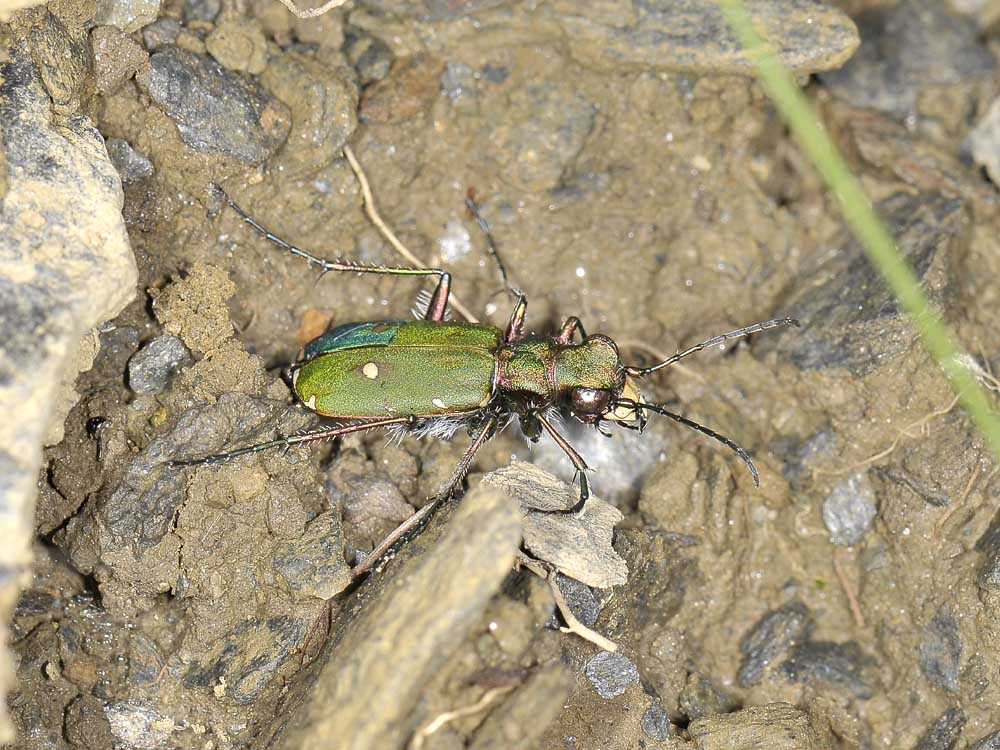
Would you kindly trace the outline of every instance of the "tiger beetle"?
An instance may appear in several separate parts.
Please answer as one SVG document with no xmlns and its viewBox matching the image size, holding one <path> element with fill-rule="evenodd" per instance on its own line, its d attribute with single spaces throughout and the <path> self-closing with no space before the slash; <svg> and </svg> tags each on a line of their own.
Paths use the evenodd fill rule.
<svg viewBox="0 0 1000 750">
<path fill-rule="evenodd" d="M 289 369 L 293 392 L 303 406 L 320 416 L 334 420 L 332 425 L 206 457 L 172 461 L 175 466 L 209 464 L 252 453 L 302 444 L 381 428 L 448 439 L 460 428 L 467 428 L 472 441 L 437 499 L 449 497 L 461 482 L 479 448 L 516 418 L 525 437 L 533 442 L 546 432 L 570 459 L 580 481 L 579 501 L 569 512 L 582 510 L 590 494 L 585 460 L 554 425 L 556 415 L 566 414 L 607 434 L 605 424 L 642 432 L 649 412 L 666 416 L 727 446 L 744 461 L 758 487 L 760 475 L 748 453 L 733 440 L 641 396 L 637 381 L 704 349 L 760 331 L 799 323 L 791 318 L 774 319 L 734 330 L 690 347 L 654 365 L 643 367 L 624 364 L 615 341 L 601 334 L 588 335 L 578 317 L 570 316 L 554 336 L 525 335 L 526 296 L 512 287 L 489 229 L 470 196 L 465 203 L 486 235 L 488 247 L 507 290 L 516 301 L 505 330 L 487 324 L 449 321 L 447 314 L 452 275 L 439 268 L 373 266 L 350 260 L 325 260 L 273 235 L 220 188 L 215 189 L 243 221 L 268 241 L 328 273 L 333 271 L 398 276 L 436 277 L 437 284 L 420 319 L 350 323 L 332 328 L 307 344 L 299 361 Z"/>
</svg>

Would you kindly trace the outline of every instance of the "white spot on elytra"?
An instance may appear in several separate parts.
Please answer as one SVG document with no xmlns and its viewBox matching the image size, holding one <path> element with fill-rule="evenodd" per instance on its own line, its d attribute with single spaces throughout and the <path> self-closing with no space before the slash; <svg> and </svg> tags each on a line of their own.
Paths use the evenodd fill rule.
<svg viewBox="0 0 1000 750">
<path fill-rule="evenodd" d="M 362 369 L 363 375 L 367 378 L 373 380 L 377 378 L 379 374 L 379 369 L 377 365 L 373 362 L 369 362 L 364 365 Z"/>
<path fill-rule="evenodd" d="M 445 402 L 440 398 L 436 397 L 432 399 L 432 404 L 436 407 L 441 409 L 445 408 Z"/>
<path fill-rule="evenodd" d="M 304 401 L 304 405 L 311 410 L 315 410 L 316 406 L 316 398 L 315 394 L 310 396 L 308 400 Z"/>
<path fill-rule="evenodd" d="M 292 371 L 292 381 L 293 391 L 296 387 L 300 372 L 298 368 Z"/>
</svg>

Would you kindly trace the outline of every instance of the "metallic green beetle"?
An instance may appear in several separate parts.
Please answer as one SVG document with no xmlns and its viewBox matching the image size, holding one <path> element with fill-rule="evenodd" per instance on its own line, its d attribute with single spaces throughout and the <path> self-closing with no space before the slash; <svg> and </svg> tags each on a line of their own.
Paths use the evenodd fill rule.
<svg viewBox="0 0 1000 750">
<path fill-rule="evenodd" d="M 221 195 L 241 218 L 269 241 L 327 272 L 334 271 L 391 275 L 437 276 L 438 282 L 421 320 L 352 323 L 331 329 L 308 344 L 300 361 L 290 369 L 294 393 L 305 407 L 335 423 L 311 431 L 203 458 L 175 461 L 175 466 L 210 463 L 245 454 L 380 428 L 449 438 L 460 428 L 467 428 L 473 440 L 439 497 L 450 495 L 461 481 L 479 448 L 497 431 L 516 418 L 527 439 L 536 440 L 546 431 L 572 461 L 580 481 L 580 500 L 574 510 L 581 509 L 589 495 L 586 462 L 553 424 L 553 414 L 562 412 L 603 431 L 604 423 L 642 431 L 648 412 L 662 414 L 723 443 L 739 455 L 759 485 L 759 475 L 749 455 L 733 441 L 658 404 L 644 401 L 635 381 L 694 353 L 729 340 L 779 326 L 799 324 L 793 319 L 775 319 L 735 330 L 691 347 L 651 367 L 624 365 L 615 342 L 603 335 L 587 335 L 579 319 L 570 316 L 555 336 L 525 336 L 526 297 L 507 286 L 517 301 L 505 331 L 487 324 L 451 322 L 445 318 L 452 276 L 441 269 L 371 266 L 349 261 L 329 261 L 310 254 L 267 231 L 220 189 Z M 468 206 L 484 230 L 506 286 L 506 273 L 485 223 L 470 200 Z"/>
</svg>

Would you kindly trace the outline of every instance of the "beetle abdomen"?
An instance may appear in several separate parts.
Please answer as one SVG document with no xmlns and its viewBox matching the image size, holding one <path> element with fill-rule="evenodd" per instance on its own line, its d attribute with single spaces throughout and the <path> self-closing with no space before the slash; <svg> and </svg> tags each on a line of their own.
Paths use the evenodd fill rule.
<svg viewBox="0 0 1000 750">
<path fill-rule="evenodd" d="M 364 324 L 365 328 L 344 326 L 327 333 L 307 348 L 307 357 L 312 350 L 313 357 L 295 370 L 293 382 L 296 394 L 307 407 L 324 416 L 347 419 L 408 415 L 426 417 L 475 411 L 485 405 L 493 395 L 496 363 L 495 348 L 499 345 L 500 331 L 490 326 L 415 321 Z M 366 345 L 360 342 L 374 335 L 390 343 Z"/>
</svg>

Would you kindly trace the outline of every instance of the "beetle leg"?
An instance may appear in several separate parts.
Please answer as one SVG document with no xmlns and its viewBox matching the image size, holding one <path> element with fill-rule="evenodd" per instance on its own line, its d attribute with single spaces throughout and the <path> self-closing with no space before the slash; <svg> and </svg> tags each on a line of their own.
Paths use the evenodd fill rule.
<svg viewBox="0 0 1000 750">
<path fill-rule="evenodd" d="M 536 415 L 539 422 L 570 459 L 579 477 L 580 483 L 580 500 L 566 512 L 577 512 L 582 511 L 590 494 L 589 483 L 586 474 L 589 468 L 583 458 L 561 434 L 557 432 L 551 424 L 541 413 Z"/>
<path fill-rule="evenodd" d="M 180 467 L 216 463 L 247 454 L 260 452 L 277 448 L 288 448 L 294 445 L 320 440 L 330 439 L 344 435 L 376 428 L 408 423 L 411 417 L 396 417 L 321 428 L 226 452 L 195 459 L 171 460 L 168 464 L 172 467 Z"/>
<path fill-rule="evenodd" d="M 519 294 L 515 307 L 512 313 L 505 333 L 504 340 L 504 344 L 512 344 L 521 339 L 526 312 L 527 300 L 524 294 Z"/>
<path fill-rule="evenodd" d="M 356 578 L 371 570 L 391 549 L 401 542 L 413 536 L 428 523 L 432 514 L 453 492 L 467 472 L 474 457 L 483 444 L 488 441 L 497 425 L 498 421 L 496 415 L 490 415 L 470 444 L 449 480 L 433 499 L 413 514 L 383 539 L 375 549 L 360 563 L 352 569 L 352 576 Z"/>
<path fill-rule="evenodd" d="M 587 335 L 581 322 L 576 316 L 570 316 L 565 322 L 557 338 L 557 342 L 562 345 L 569 344 L 572 340 L 574 332 L 579 331 L 582 338 L 586 339 Z"/>
<path fill-rule="evenodd" d="M 309 264 L 319 267 L 323 274 L 333 271 L 390 275 L 417 276 L 438 276 L 438 284 L 433 293 L 426 317 L 430 320 L 442 320 L 450 289 L 450 275 L 442 269 L 395 266 L 372 266 L 348 259 L 332 260 L 321 258 L 288 242 L 269 231 L 243 209 L 217 184 L 214 188 L 238 215 L 246 223 L 267 240 L 293 255 L 305 259 Z"/>
</svg>

